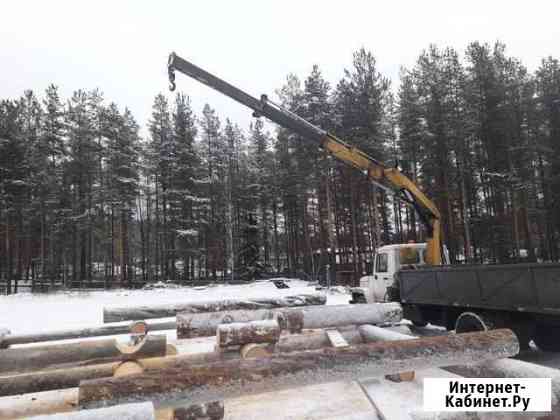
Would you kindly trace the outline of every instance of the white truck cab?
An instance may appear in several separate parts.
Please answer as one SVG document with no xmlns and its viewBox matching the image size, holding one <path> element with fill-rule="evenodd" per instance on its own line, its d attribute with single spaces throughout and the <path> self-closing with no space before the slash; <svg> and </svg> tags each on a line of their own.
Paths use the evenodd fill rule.
<svg viewBox="0 0 560 420">
<path fill-rule="evenodd" d="M 351 288 L 352 298 L 351 303 L 368 303 L 392 301 L 396 299 L 391 293 L 395 288 L 395 273 L 402 268 L 414 268 L 417 266 L 425 264 L 426 243 L 407 243 L 382 246 L 376 250 L 372 274 L 365 276 L 360 279 L 360 287 Z"/>
</svg>

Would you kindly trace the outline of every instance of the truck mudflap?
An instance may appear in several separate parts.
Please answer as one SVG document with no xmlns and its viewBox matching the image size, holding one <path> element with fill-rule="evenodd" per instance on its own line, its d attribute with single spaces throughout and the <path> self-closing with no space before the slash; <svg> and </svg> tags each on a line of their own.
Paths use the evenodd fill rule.
<svg viewBox="0 0 560 420">
<path fill-rule="evenodd" d="M 351 296 L 351 300 L 349 302 L 350 304 L 354 304 L 367 303 L 367 288 L 361 287 L 354 287 L 350 289 Z"/>
</svg>

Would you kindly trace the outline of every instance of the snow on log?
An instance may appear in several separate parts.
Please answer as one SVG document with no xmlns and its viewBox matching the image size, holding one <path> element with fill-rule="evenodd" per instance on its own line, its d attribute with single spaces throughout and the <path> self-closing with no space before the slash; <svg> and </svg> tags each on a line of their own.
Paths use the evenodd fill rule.
<svg viewBox="0 0 560 420">
<path fill-rule="evenodd" d="M 409 340 L 413 337 L 392 330 L 371 325 L 361 325 L 358 330 L 362 338 L 365 342 L 386 341 Z"/>
<path fill-rule="evenodd" d="M 257 393 L 332 381 L 354 380 L 363 377 L 374 377 L 396 372 L 487 361 L 512 356 L 519 352 L 519 342 L 511 330 L 497 330 L 388 342 L 369 343 L 340 348 L 328 348 L 274 355 L 263 359 L 239 359 L 219 361 L 205 365 L 193 365 L 178 358 L 168 358 L 160 369 L 118 378 L 107 378 L 80 382 L 79 403 L 81 407 L 92 407 L 155 398 L 160 402 L 170 398 L 190 403 L 198 403 L 235 397 L 252 393 Z"/>
<path fill-rule="evenodd" d="M 136 345 L 130 346 L 121 344 L 113 339 L 85 341 L 81 342 L 52 345 L 14 348 L 0 350 L 0 373 L 7 373 L 26 372 L 32 370 L 55 366 L 69 366 L 76 362 L 89 361 L 93 363 L 130 360 L 149 357 L 164 356 L 166 352 L 167 339 L 165 335 L 146 336 Z"/>
<path fill-rule="evenodd" d="M 218 326 L 216 334 L 217 344 L 221 348 L 231 346 L 242 345 L 252 343 L 276 343 L 280 336 L 281 330 L 277 320 L 271 319 L 270 320 L 254 321 L 243 323 L 238 323 L 222 324 Z"/>
<path fill-rule="evenodd" d="M 122 307 L 107 307 L 103 309 L 103 320 L 105 323 L 129 320 L 142 320 L 154 318 L 162 318 L 175 316 L 179 313 L 190 313 L 217 312 L 235 310 L 246 310 L 267 309 L 281 307 L 295 307 L 313 305 L 324 305 L 326 302 L 326 295 L 322 294 L 303 294 L 294 296 L 276 297 L 252 298 L 243 300 L 237 299 L 232 299 L 217 301 L 189 302 L 152 306 Z"/>
<path fill-rule="evenodd" d="M 42 332 L 26 334 L 8 335 L 0 339 L 0 348 L 5 348 L 13 345 L 35 343 L 39 342 L 81 338 L 118 335 L 134 333 L 138 326 L 138 322 L 133 324 L 110 325 L 98 327 L 89 327 L 76 329 L 58 330 L 47 332 Z M 147 322 L 149 331 L 172 330 L 176 328 L 176 324 L 174 320 L 172 321 Z"/>
<path fill-rule="evenodd" d="M 394 323 L 402 320 L 402 307 L 396 303 L 386 303 L 382 304 L 368 304 L 320 306 L 311 306 L 296 308 L 261 310 L 246 311 L 242 310 L 215 312 L 195 314 L 177 314 L 177 338 L 190 338 L 215 335 L 218 325 L 236 322 L 247 322 L 277 318 L 282 328 L 287 329 L 291 332 L 299 332 L 302 328 L 309 329 L 316 329 L 348 325 Z"/>
<path fill-rule="evenodd" d="M 130 420 L 156 420 L 155 410 L 152 402 L 142 402 L 138 403 L 126 404 L 89 410 L 85 410 L 41 416 L 32 417 L 31 420 L 105 420 L 109 419 Z"/>
<path fill-rule="evenodd" d="M 47 414 L 68 412 L 76 410 L 78 405 L 78 388 L 72 388 L 70 389 L 30 393 L 13 397 L 8 397 L 0 398 L 0 419 L 5 420 L 18 419 Z"/>
</svg>

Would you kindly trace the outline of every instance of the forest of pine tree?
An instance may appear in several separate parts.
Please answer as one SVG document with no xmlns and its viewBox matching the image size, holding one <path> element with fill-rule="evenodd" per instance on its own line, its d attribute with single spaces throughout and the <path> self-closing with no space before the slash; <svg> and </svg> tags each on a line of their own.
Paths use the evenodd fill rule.
<svg viewBox="0 0 560 420">
<path fill-rule="evenodd" d="M 161 280 L 190 285 L 195 282 L 245 280 L 274 273 L 323 280 L 329 266 L 331 279 L 350 284 L 369 271 L 376 247 L 386 244 L 423 240 L 423 232 L 412 210 L 366 180 L 360 173 L 332 159 L 293 132 L 254 120 L 249 127 L 240 127 L 207 104 L 200 112 L 193 110 L 187 93 L 154 96 L 151 118 L 143 131 L 129 109 L 108 100 L 100 90 L 74 92 L 70 98 L 62 98 L 53 84 L 43 92 L 24 91 L 21 98 L 0 100 L 0 288 L 10 294 L 24 287 L 37 291 L 57 287 L 136 287 Z M 504 263 L 526 261 L 558 261 L 560 246 L 560 60 L 546 57 L 535 72 L 529 72 L 519 59 L 508 55 L 504 44 L 471 43 L 463 52 L 433 45 L 421 52 L 413 68 L 403 68 L 397 85 L 380 73 L 374 55 L 365 49 L 358 50 L 335 86 L 325 80 L 318 65 L 303 80 L 291 73 L 276 93 L 283 106 L 391 166 L 396 165 L 426 191 L 442 212 L 444 239 L 453 263 Z"/>
</svg>

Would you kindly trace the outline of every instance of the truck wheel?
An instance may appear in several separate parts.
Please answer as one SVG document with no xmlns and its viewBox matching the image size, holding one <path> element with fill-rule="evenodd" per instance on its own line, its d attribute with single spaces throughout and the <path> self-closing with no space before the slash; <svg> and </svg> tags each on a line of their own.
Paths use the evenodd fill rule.
<svg viewBox="0 0 560 420">
<path fill-rule="evenodd" d="M 560 352 L 560 338 L 558 335 L 560 332 L 560 327 L 546 327 L 539 325 L 536 330 L 533 339 L 535 343 L 541 350 L 549 352 Z"/>
<path fill-rule="evenodd" d="M 428 323 L 424 321 L 420 321 L 412 320 L 413 325 L 417 327 L 425 327 L 427 324 Z"/>
<path fill-rule="evenodd" d="M 496 328 L 510 328 L 516 336 L 518 340 L 520 350 L 529 350 L 529 335 L 528 328 L 522 324 L 504 325 L 502 320 L 494 318 L 493 320 L 490 316 L 477 314 L 473 312 L 463 312 L 458 318 L 455 325 L 455 329 L 456 333 L 461 333 L 481 331 L 487 331 Z"/>
<path fill-rule="evenodd" d="M 455 332 L 458 333 L 474 332 L 479 331 L 487 331 L 493 328 L 493 323 L 480 315 L 473 312 L 463 312 L 457 319 L 455 325 Z"/>
</svg>

